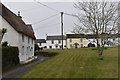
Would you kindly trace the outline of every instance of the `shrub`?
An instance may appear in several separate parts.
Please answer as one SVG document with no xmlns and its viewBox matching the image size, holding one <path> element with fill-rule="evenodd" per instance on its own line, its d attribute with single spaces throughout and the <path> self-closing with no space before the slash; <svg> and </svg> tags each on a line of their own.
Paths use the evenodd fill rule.
<svg viewBox="0 0 120 80">
<path fill-rule="evenodd" d="M 19 64 L 19 54 L 18 47 L 2 47 L 2 64 L 3 70 L 4 70 L 9 67 Z"/>
<path fill-rule="evenodd" d="M 6 41 L 4 42 L 2 42 L 2 46 L 8 46 L 8 42 Z"/>
<path fill-rule="evenodd" d="M 88 47 L 95 47 L 95 44 L 90 43 L 89 42 Z"/>
<path fill-rule="evenodd" d="M 48 57 L 52 57 L 58 54 L 59 53 L 51 52 L 46 52 L 38 51 L 40 52 L 35 52 L 36 56 L 37 55 Z"/>
</svg>

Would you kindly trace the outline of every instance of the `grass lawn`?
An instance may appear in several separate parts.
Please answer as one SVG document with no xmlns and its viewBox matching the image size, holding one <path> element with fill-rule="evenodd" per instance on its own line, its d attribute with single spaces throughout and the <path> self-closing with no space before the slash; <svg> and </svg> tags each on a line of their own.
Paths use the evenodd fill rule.
<svg viewBox="0 0 120 80">
<path fill-rule="evenodd" d="M 103 56 L 104 60 L 99 60 L 99 58 L 96 50 L 92 50 L 92 48 L 85 48 L 73 49 L 55 50 L 45 50 L 43 51 L 52 52 L 56 52 L 60 54 L 58 55 L 53 57 L 41 63 L 36 65 L 33 67 L 27 72 L 20 76 L 20 78 L 118 78 L 118 49 L 117 47 L 113 48 L 114 47 L 110 48 L 106 49 L 108 50 L 104 50 L 104 52 Z"/>
</svg>

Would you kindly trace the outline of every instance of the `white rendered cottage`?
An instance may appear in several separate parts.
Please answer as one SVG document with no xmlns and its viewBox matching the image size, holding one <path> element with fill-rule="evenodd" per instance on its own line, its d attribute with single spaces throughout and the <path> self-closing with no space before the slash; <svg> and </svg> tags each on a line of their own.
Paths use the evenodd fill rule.
<svg viewBox="0 0 120 80">
<path fill-rule="evenodd" d="M 26 63 L 34 59 L 35 59 L 34 54 L 34 42 L 35 38 L 33 30 L 31 25 L 26 25 L 23 21 L 21 15 L 20 17 L 20 13 L 18 16 L 16 15 L 6 7 L 5 6 L 1 4 L 2 6 L 2 11 L 0 8 L 0 12 L 2 13 L 0 16 L 0 20 L 3 20 L 1 21 L 0 22 L 0 24 L 2 24 L 1 28 L 6 28 L 7 30 L 7 32 L 4 36 L 2 40 L 2 42 L 3 42 L 7 41 L 9 46 L 15 46 L 19 48 L 19 55 L 20 63 Z"/>
<path fill-rule="evenodd" d="M 54 35 L 56 36 L 52 35 L 54 36 L 46 36 L 46 44 L 42 45 L 43 46 L 45 47 L 43 48 L 50 49 L 61 49 L 62 47 L 62 36 L 60 35 Z M 63 36 L 63 48 L 66 48 L 66 38 L 67 37 Z"/>
</svg>

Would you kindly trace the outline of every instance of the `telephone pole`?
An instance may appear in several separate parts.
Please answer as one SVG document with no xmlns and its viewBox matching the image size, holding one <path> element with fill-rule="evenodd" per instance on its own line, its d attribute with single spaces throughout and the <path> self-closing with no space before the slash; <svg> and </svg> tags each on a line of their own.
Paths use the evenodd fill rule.
<svg viewBox="0 0 120 80">
<path fill-rule="evenodd" d="M 62 50 L 63 48 L 63 12 L 61 12 L 61 30 L 62 42 Z"/>
</svg>

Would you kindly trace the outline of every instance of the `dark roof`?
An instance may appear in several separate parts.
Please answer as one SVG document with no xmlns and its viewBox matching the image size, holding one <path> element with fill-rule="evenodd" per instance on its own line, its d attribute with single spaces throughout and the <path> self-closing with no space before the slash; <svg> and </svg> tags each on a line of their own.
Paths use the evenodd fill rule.
<svg viewBox="0 0 120 80">
<path fill-rule="evenodd" d="M 98 37 L 98 38 L 103 37 L 107 36 L 106 35 L 106 34 L 96 36 L 98 35 L 94 34 L 67 34 L 67 36 L 65 37 L 70 38 L 83 38 L 90 39 L 94 39 Z M 120 34 L 110 34 L 109 33 L 108 38 L 115 38 L 120 37 Z"/>
<path fill-rule="evenodd" d="M 31 30 L 24 22 L 20 17 L 21 16 L 18 16 L 11 11 L 1 3 L 0 2 L 0 6 L 2 6 L 2 9 L 0 9 L 0 15 L 2 15 L 2 16 L 14 29 L 18 32 L 28 36 L 34 39 L 35 39 L 35 37 L 32 31 Z"/>
<path fill-rule="evenodd" d="M 37 39 L 36 38 L 35 43 L 46 43 L 46 40 L 44 39 Z"/>
<path fill-rule="evenodd" d="M 67 38 L 85 38 L 87 37 L 83 34 L 66 34 Z"/>
<path fill-rule="evenodd" d="M 46 40 L 62 40 L 62 36 L 60 35 L 56 36 L 47 36 Z M 63 40 L 66 40 L 66 38 L 67 37 L 63 36 Z"/>
</svg>

